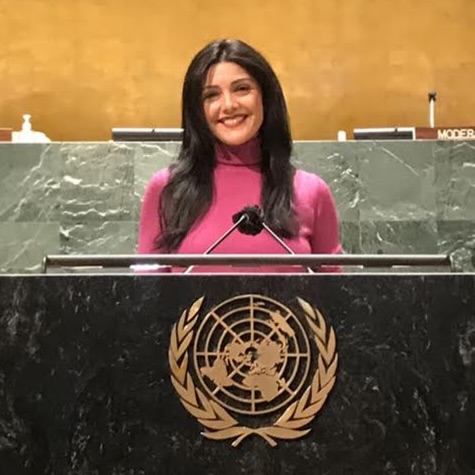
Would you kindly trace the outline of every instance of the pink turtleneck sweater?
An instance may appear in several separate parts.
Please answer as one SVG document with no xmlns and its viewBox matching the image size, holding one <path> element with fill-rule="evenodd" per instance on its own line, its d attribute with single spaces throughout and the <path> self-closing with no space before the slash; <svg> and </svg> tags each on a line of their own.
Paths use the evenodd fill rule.
<svg viewBox="0 0 475 475">
<path fill-rule="evenodd" d="M 181 254 L 202 254 L 224 233 L 233 225 L 232 216 L 246 206 L 261 204 L 261 198 L 260 145 L 258 139 L 254 139 L 236 148 L 217 143 L 216 150 L 217 163 L 214 172 L 214 196 L 211 206 L 205 215 L 195 223 L 176 253 Z M 294 207 L 299 223 L 299 234 L 291 239 L 283 239 L 296 254 L 336 254 L 342 251 L 339 236 L 338 216 L 330 189 L 320 177 L 304 171 L 297 170 L 294 177 Z M 158 212 L 160 195 L 169 178 L 169 169 L 164 169 L 157 172 L 149 182 L 143 198 L 139 229 L 138 252 L 144 254 L 158 253 L 153 244 L 161 230 Z M 286 252 L 265 230 L 256 236 L 243 235 L 237 229 L 215 249 L 211 254 L 285 254 Z M 218 266 L 196 266 L 192 272 L 302 272 L 303 268 L 292 266 L 268 266 L 241 268 Z M 339 271 L 338 267 L 326 267 L 324 271 Z"/>
</svg>

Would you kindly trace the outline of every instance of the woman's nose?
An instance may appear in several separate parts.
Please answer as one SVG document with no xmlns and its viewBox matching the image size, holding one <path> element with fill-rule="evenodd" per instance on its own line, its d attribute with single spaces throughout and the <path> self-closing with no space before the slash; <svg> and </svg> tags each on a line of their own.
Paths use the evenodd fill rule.
<svg viewBox="0 0 475 475">
<path fill-rule="evenodd" d="M 223 99 L 222 106 L 224 110 L 232 110 L 235 108 L 236 104 L 234 95 L 230 92 L 227 92 L 223 94 L 222 99 Z"/>
</svg>

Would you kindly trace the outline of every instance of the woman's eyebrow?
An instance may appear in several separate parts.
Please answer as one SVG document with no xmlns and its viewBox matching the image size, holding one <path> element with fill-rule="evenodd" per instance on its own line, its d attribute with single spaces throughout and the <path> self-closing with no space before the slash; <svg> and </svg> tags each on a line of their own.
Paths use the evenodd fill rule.
<svg viewBox="0 0 475 475">
<path fill-rule="evenodd" d="M 250 80 L 248 81 L 253 81 L 253 79 L 249 76 L 244 76 L 246 77 L 239 78 L 233 81 L 232 80 L 232 84 L 233 84 L 243 81 Z"/>
</svg>

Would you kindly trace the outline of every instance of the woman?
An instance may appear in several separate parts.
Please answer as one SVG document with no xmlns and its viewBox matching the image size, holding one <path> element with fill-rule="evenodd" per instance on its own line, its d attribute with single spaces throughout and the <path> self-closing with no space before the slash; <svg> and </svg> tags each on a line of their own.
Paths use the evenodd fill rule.
<svg viewBox="0 0 475 475">
<path fill-rule="evenodd" d="M 297 254 L 323 253 L 330 254 L 341 252 L 338 218 L 331 192 L 323 180 L 313 174 L 294 169 L 291 163 L 292 142 L 285 99 L 279 81 L 266 59 L 250 46 L 239 40 L 220 40 L 208 44 L 193 59 L 186 73 L 182 93 L 182 125 L 184 132 L 181 149 L 176 163 L 153 176 L 145 191 L 140 218 L 138 252 L 147 254 L 161 253 L 202 254 L 233 224 L 232 217 L 246 206 L 258 204 L 262 209 L 265 223 Z M 265 231 L 255 236 L 245 235 L 235 231 L 212 252 L 223 254 L 281 254 L 287 252 Z M 244 271 L 270 272 L 295 271 L 295 267 L 287 268 L 279 267 L 240 268 Z M 228 271 L 237 269 L 201 267 L 203 271 Z"/>
</svg>

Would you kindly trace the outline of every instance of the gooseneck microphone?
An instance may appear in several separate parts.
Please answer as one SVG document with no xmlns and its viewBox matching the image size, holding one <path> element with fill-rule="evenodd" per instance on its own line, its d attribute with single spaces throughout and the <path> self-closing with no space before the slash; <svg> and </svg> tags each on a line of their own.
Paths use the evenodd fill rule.
<svg viewBox="0 0 475 475">
<path fill-rule="evenodd" d="M 283 248 L 291 255 L 296 255 L 289 246 L 265 223 L 263 213 L 259 206 L 254 205 L 252 206 L 247 206 L 237 213 L 233 215 L 232 219 L 241 233 L 254 236 L 258 234 L 263 230 L 264 230 Z M 306 267 L 309 273 L 315 273 L 310 267 Z M 241 222 L 243 215 L 248 219 Z"/>
<path fill-rule="evenodd" d="M 232 216 L 233 223 L 237 225 L 238 230 L 243 234 L 250 235 L 254 236 L 259 234 L 264 228 L 263 214 L 261 210 L 258 206 L 254 205 L 255 206 L 247 206 L 237 213 Z"/>
<path fill-rule="evenodd" d="M 243 215 L 235 221 L 233 219 L 234 225 L 231 227 L 212 244 L 203 254 L 205 255 L 209 254 L 220 244 L 240 226 L 247 218 L 245 215 Z M 189 266 L 184 272 L 185 274 L 191 272 L 191 270 L 195 267 L 193 266 Z"/>
<path fill-rule="evenodd" d="M 264 230 L 284 249 L 290 254 L 295 255 L 291 248 L 265 223 L 263 213 L 259 206 L 255 205 L 250 205 L 245 207 L 240 211 L 236 213 L 232 216 L 233 226 L 231 227 L 210 246 L 204 253 L 204 255 L 209 254 L 231 234 L 237 229 L 240 233 L 247 235 L 255 236 Z M 186 269 L 184 273 L 190 273 L 194 266 L 191 266 Z M 310 267 L 306 267 L 309 273 L 315 273 Z"/>
</svg>

